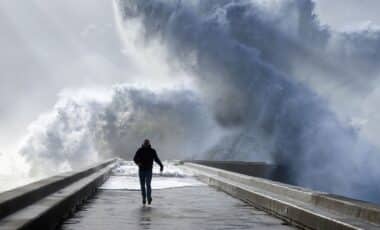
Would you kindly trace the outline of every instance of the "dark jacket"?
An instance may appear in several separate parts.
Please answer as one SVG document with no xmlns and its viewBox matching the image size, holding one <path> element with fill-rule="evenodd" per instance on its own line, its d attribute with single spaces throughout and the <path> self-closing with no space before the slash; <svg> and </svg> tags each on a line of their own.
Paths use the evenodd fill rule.
<svg viewBox="0 0 380 230">
<path fill-rule="evenodd" d="M 163 166 L 159 158 L 158 157 L 156 152 L 155 149 L 154 149 L 149 146 L 143 146 L 139 148 L 136 153 L 133 160 L 138 165 L 140 170 L 151 170 L 153 167 L 153 161 L 160 165 L 161 168 L 163 168 Z"/>
</svg>

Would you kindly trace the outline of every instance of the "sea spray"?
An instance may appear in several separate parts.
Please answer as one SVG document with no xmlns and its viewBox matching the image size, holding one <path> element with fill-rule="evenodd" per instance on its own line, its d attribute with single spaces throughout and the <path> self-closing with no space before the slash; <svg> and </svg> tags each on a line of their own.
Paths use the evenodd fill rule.
<svg viewBox="0 0 380 230">
<path fill-rule="evenodd" d="M 378 201 L 379 186 L 375 181 L 380 175 L 378 168 L 373 162 L 379 162 L 380 158 L 377 143 L 370 143 L 362 132 L 347 122 L 346 116 L 359 116 L 360 112 L 347 114 L 348 108 L 355 108 L 358 104 L 354 100 L 350 106 L 346 104 L 347 97 L 362 95 L 372 88 L 371 82 L 379 76 L 379 59 L 374 57 L 379 54 L 380 35 L 378 31 L 347 33 L 338 33 L 320 25 L 314 11 L 314 4 L 311 0 L 263 1 L 232 0 L 212 1 L 201 1 L 119 0 L 118 2 L 125 21 L 136 20 L 144 26 L 140 33 L 147 45 L 157 41 L 165 47 L 175 63 L 179 62 L 187 70 L 193 73 L 194 81 L 203 101 L 211 110 L 215 121 L 225 129 L 234 131 L 235 135 L 225 137 L 208 152 L 203 155 L 204 158 L 247 160 L 255 160 L 267 155 L 269 159 L 288 168 L 291 181 L 296 184 L 312 188 L 369 200 Z M 363 82 L 362 77 L 369 80 Z"/>
<path fill-rule="evenodd" d="M 118 156 L 128 160 L 132 159 L 135 152 L 145 138 L 149 138 L 163 159 L 187 159 L 194 158 L 203 152 L 209 145 L 208 136 L 212 136 L 216 129 L 204 106 L 200 103 L 198 98 L 192 92 L 184 90 L 169 90 L 153 91 L 127 85 L 119 85 L 108 91 L 103 92 L 89 89 L 62 94 L 53 111 L 41 116 L 38 120 L 31 124 L 28 135 L 25 139 L 20 152 L 31 165 L 30 175 L 34 177 L 53 174 L 78 168 L 106 158 Z"/>
</svg>

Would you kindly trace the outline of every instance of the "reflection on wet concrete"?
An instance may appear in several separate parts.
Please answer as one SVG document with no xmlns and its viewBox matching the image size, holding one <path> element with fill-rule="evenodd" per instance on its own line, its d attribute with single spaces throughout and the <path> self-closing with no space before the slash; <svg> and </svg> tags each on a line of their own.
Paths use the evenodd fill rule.
<svg viewBox="0 0 380 230">
<path fill-rule="evenodd" d="M 145 206 L 140 208 L 140 215 L 139 226 L 143 227 L 141 228 L 144 229 L 152 229 L 150 228 L 151 224 L 151 218 L 152 210 L 151 206 Z"/>
<path fill-rule="evenodd" d="M 100 190 L 96 197 L 83 206 L 80 211 L 77 212 L 73 218 L 69 219 L 61 226 L 61 230 L 110 230 L 133 229 L 179 229 L 183 230 L 204 229 L 208 230 L 225 229 L 292 229 L 292 227 L 285 225 L 282 221 L 252 207 L 224 193 L 207 186 L 199 186 L 195 187 L 189 187 L 155 190 L 153 192 L 153 201 L 152 205 L 143 207 L 141 203 L 141 199 L 139 191 L 118 190 Z"/>
</svg>

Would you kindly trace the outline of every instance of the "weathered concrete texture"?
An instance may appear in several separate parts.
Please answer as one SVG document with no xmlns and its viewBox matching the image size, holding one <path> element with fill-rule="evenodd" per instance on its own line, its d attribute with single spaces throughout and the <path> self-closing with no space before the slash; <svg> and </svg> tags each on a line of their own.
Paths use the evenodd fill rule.
<svg viewBox="0 0 380 230">
<path fill-rule="evenodd" d="M 275 215 L 303 228 L 318 229 L 380 229 L 379 220 L 380 209 L 378 206 L 345 198 L 345 199 L 330 195 L 280 183 L 244 175 L 223 170 L 192 163 L 185 163 L 184 167 L 194 172 L 199 179 L 236 197 L 259 208 Z"/>
<path fill-rule="evenodd" d="M 248 229 L 269 229 L 280 230 L 294 229 L 281 220 L 275 218 L 244 203 L 237 199 L 231 197 L 208 186 L 193 187 L 166 189 L 153 191 L 153 202 L 151 206 L 142 207 L 141 198 L 139 191 L 114 190 L 102 190 L 88 203 L 84 205 L 80 211 L 75 214 L 73 218 L 67 220 L 63 225 L 61 230 L 97 230 L 145 229 L 166 230 L 170 229 L 193 230 Z"/>
<path fill-rule="evenodd" d="M 111 160 L 95 165 L 82 170 L 61 175 L 28 185 L 18 189 L 13 190 L 14 194 L 6 193 L 1 196 L 8 197 L 0 207 L 6 207 L 3 213 L 11 213 L 4 217 L 0 221 L 0 230 L 7 229 L 54 229 L 64 217 L 69 215 L 75 208 L 78 205 L 82 203 L 92 194 L 96 191 L 97 187 L 107 179 L 112 167 L 112 163 L 116 160 Z"/>
<path fill-rule="evenodd" d="M 107 166 L 109 164 L 115 160 L 109 160 L 98 164 L 87 167 L 85 169 L 66 173 L 47 178 L 9 191 L 0 194 L 0 219 L 20 209 L 25 207 L 62 188 L 82 178 L 87 176 L 96 171 Z"/>
</svg>

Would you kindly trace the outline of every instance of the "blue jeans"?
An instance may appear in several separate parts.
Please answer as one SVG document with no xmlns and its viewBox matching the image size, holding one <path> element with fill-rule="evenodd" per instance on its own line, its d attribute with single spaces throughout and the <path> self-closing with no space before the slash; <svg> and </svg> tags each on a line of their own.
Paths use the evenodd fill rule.
<svg viewBox="0 0 380 230">
<path fill-rule="evenodd" d="M 147 197 L 149 202 L 149 200 L 152 200 L 151 195 L 151 186 L 152 174 L 152 170 L 141 170 L 140 168 L 139 173 L 140 184 L 141 188 L 142 198 L 145 203 L 146 199 Z M 146 189 L 145 187 L 146 184 Z"/>
</svg>

